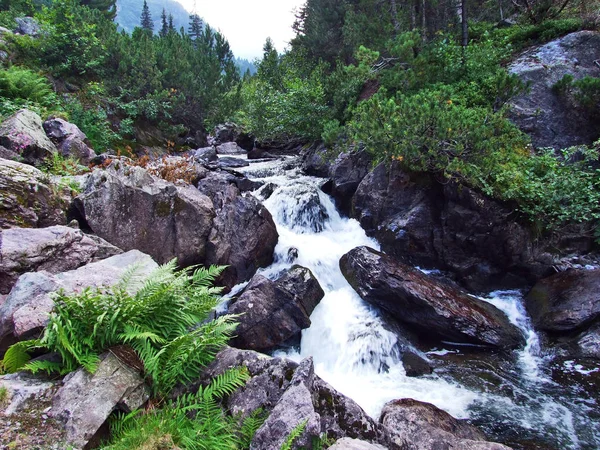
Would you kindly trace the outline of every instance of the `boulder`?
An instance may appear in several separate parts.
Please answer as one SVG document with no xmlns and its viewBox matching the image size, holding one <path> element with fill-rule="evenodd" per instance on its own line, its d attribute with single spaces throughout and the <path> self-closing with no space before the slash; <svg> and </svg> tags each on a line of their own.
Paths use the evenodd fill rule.
<svg viewBox="0 0 600 450">
<path fill-rule="evenodd" d="M 308 175 L 319 177 L 328 177 L 331 163 L 331 158 L 328 154 L 328 151 L 326 147 L 322 145 L 313 145 L 305 151 L 302 157 L 302 170 Z"/>
<path fill-rule="evenodd" d="M 128 269 L 134 264 L 138 267 L 138 273 L 142 276 L 150 274 L 158 265 L 148 256 L 136 250 L 128 252 L 86 265 L 70 271 L 54 274 L 43 271 L 26 273 L 20 276 L 10 293 L 0 308 L 0 353 L 4 351 L 11 340 L 22 340 L 27 339 L 39 332 L 48 322 L 48 317 L 54 305 L 52 293 L 61 289 L 67 294 L 77 292 L 87 287 L 95 287 L 110 286 L 118 282 Z"/>
<path fill-rule="evenodd" d="M 311 323 L 309 317 L 313 310 L 324 295 L 322 288 L 309 270 L 299 266 L 294 266 L 276 280 L 272 281 L 260 275 L 255 275 L 242 293 L 229 308 L 229 314 L 241 314 L 233 345 L 242 349 L 264 350 L 272 348 L 281 344 L 300 333 L 302 329 L 309 327 Z"/>
<path fill-rule="evenodd" d="M 27 372 L 17 372 L 0 376 L 0 387 L 6 388 L 8 395 L 5 402 L 0 402 L 0 407 L 4 416 L 9 416 L 27 411 L 30 407 L 32 402 L 37 403 L 48 402 L 53 396 L 58 388 L 57 383 L 46 378 L 34 375 Z"/>
<path fill-rule="evenodd" d="M 41 27 L 37 20 L 32 17 L 19 17 L 14 19 L 17 24 L 17 26 L 14 31 L 17 33 L 30 36 L 35 37 L 39 36 L 41 32 Z"/>
<path fill-rule="evenodd" d="M 82 448 L 92 441 L 98 431 L 112 413 L 117 410 L 128 413 L 141 407 L 149 399 L 149 390 L 138 372 L 123 363 L 111 353 L 107 353 L 101 356 L 101 361 L 95 373 L 91 374 L 81 368 L 65 378 L 64 383 L 52 400 L 52 407 L 47 415 L 62 422 L 65 428 L 68 442 L 77 448 Z"/>
<path fill-rule="evenodd" d="M 56 145 L 60 153 L 66 157 L 72 157 L 77 160 L 82 164 L 89 165 L 96 155 L 94 151 L 89 147 L 86 136 L 76 125 L 59 118 L 50 118 L 43 123 L 43 127 L 47 135 Z"/>
<path fill-rule="evenodd" d="M 48 157 L 57 152 L 57 148 L 46 135 L 43 128 L 42 120 L 39 115 L 32 111 L 22 109 L 3 122 L 0 126 L 0 145 L 20 155 L 25 163 L 38 166 L 42 164 Z"/>
<path fill-rule="evenodd" d="M 215 143 L 220 144 L 234 142 L 239 133 L 237 124 L 231 122 L 227 122 L 216 126 L 213 131 Z"/>
<path fill-rule="evenodd" d="M 249 280 L 259 267 L 266 267 L 273 262 L 274 250 L 278 240 L 277 229 L 270 213 L 261 203 L 252 196 L 242 197 L 237 187 L 230 185 L 227 189 L 228 194 L 221 199 L 223 203 L 213 221 L 211 229 L 206 246 L 206 253 L 205 264 L 229 265 L 219 279 L 228 289 L 243 281 Z"/>
<path fill-rule="evenodd" d="M 5 159 L 18 161 L 20 157 L 17 153 L 2 146 L 0 146 L 0 158 Z"/>
<path fill-rule="evenodd" d="M 433 368 L 427 360 L 413 351 L 407 350 L 403 352 L 401 360 L 407 376 L 410 377 L 417 377 L 430 374 L 433 372 Z"/>
<path fill-rule="evenodd" d="M 342 438 L 335 442 L 332 446 L 328 447 L 328 450 L 386 450 L 386 448 L 382 446 L 377 444 L 373 444 L 363 441 L 356 439 L 346 438 Z"/>
<path fill-rule="evenodd" d="M 240 158 L 230 157 L 222 157 L 218 159 L 218 166 L 224 169 L 231 168 L 236 169 L 234 168 L 248 167 L 250 164 L 245 160 Z"/>
<path fill-rule="evenodd" d="M 454 448 L 464 450 L 506 450 L 510 448 L 500 444 L 485 441 L 485 436 L 476 428 L 458 420 L 431 404 L 417 401 L 412 399 L 403 399 L 388 402 L 384 407 L 381 413 L 380 420 L 386 430 L 392 437 L 391 442 L 403 449 L 416 450 L 447 449 Z"/>
<path fill-rule="evenodd" d="M 331 185 L 328 193 L 335 199 L 338 206 L 341 211 L 348 215 L 350 214 L 352 203 L 352 197 L 356 191 L 360 183 L 369 172 L 371 168 L 372 158 L 366 151 L 349 151 L 340 153 L 330 166 L 329 171 L 329 177 L 331 180 Z"/>
<path fill-rule="evenodd" d="M 43 227 L 66 224 L 65 212 L 71 197 L 68 189 L 51 183 L 51 178 L 34 167 L 14 161 L 0 159 L 0 230 L 12 227 Z"/>
<path fill-rule="evenodd" d="M 239 147 L 235 142 L 227 142 L 216 147 L 216 151 L 218 155 L 239 155 L 247 153 L 243 148 Z"/>
<path fill-rule="evenodd" d="M 54 226 L 40 229 L 16 228 L 0 231 L 0 293 L 8 294 L 20 275 L 26 272 L 43 270 L 53 274 L 75 269 L 85 264 L 122 253 L 122 251 L 98 237 L 85 235 L 80 230 L 62 226 Z"/>
<path fill-rule="evenodd" d="M 89 229 L 110 243 L 124 250 L 138 249 L 150 255 L 161 264 L 176 258 L 181 267 L 204 263 L 206 252 L 206 242 L 210 232 L 215 211 L 210 199 L 190 185 L 178 185 L 153 177 L 145 170 L 139 167 L 128 167 L 117 163 L 106 170 L 96 169 L 88 178 L 83 191 L 74 201 L 75 209 L 72 215 L 79 221 L 83 229 Z"/>
<path fill-rule="evenodd" d="M 380 242 L 382 250 L 408 264 L 440 269 L 453 272 L 461 283 L 473 290 L 487 290 L 495 288 L 520 287 L 531 284 L 551 272 L 552 261 L 538 262 L 531 232 L 513 219 L 515 208 L 495 201 L 467 187 L 454 183 L 440 184 L 428 175 L 404 172 L 398 163 L 392 163 L 390 167 L 380 164 L 362 180 L 352 200 L 352 216 L 358 220 L 369 235 L 374 237 Z"/>
<path fill-rule="evenodd" d="M 514 348 L 524 344 L 524 338 L 518 328 L 509 321 L 505 314 L 492 305 L 469 295 L 465 292 L 411 267 L 401 263 L 388 256 L 367 247 L 358 247 L 343 256 L 340 261 L 340 269 L 350 284 L 365 301 L 389 312 L 395 319 L 428 338 L 436 337 L 448 341 L 506 348 Z"/>
<path fill-rule="evenodd" d="M 193 152 L 193 157 L 195 161 L 202 163 L 210 162 L 214 162 L 218 160 L 218 157 L 214 145 L 209 147 L 200 148 Z"/>
<path fill-rule="evenodd" d="M 592 31 L 579 31 L 526 51 L 508 66 L 509 72 L 516 75 L 525 83 L 529 85 L 527 92 L 513 98 L 510 103 L 510 119 L 530 136 L 535 147 L 552 147 L 556 150 L 582 144 L 590 144 L 600 137 L 600 131 L 597 126 L 597 118 L 577 108 L 552 87 L 568 73 L 576 80 L 587 76 L 600 77 L 600 69 L 595 62 L 600 59 L 600 33 Z"/>
<path fill-rule="evenodd" d="M 578 336 L 576 344 L 577 348 L 577 354 L 579 357 L 592 358 L 600 360 L 600 323 L 597 323 Z"/>
<path fill-rule="evenodd" d="M 240 413 L 245 416 L 260 407 L 268 412 L 273 411 L 254 439 L 251 448 L 260 449 L 281 448 L 280 443 L 299 422 L 309 418 L 309 423 L 298 443 L 307 441 L 308 437 L 327 433 L 328 438 L 333 439 L 348 437 L 384 444 L 386 440 L 379 426 L 352 400 L 339 393 L 328 384 L 315 375 L 312 360 L 307 358 L 300 365 L 287 359 L 268 357 L 257 352 L 226 348 L 217 355 L 214 361 L 205 371 L 203 376 L 205 382 L 232 367 L 246 366 L 252 378 L 244 386 L 227 399 L 228 407 L 234 415 Z M 194 384 L 190 390 L 196 389 Z"/>
<path fill-rule="evenodd" d="M 250 151 L 254 149 L 255 147 L 255 137 L 250 134 L 244 132 L 240 132 L 235 138 L 235 141 L 237 145 L 246 151 Z"/>
<path fill-rule="evenodd" d="M 274 159 L 278 158 L 264 149 L 254 147 L 249 150 L 247 156 L 248 160 L 259 159 Z"/>
<path fill-rule="evenodd" d="M 525 299 L 525 304 L 533 322 L 534 327 L 539 330 L 551 332 L 564 332 L 575 331 L 588 326 L 600 317 L 600 269 L 594 270 L 568 270 L 539 281 L 531 290 Z"/>
</svg>

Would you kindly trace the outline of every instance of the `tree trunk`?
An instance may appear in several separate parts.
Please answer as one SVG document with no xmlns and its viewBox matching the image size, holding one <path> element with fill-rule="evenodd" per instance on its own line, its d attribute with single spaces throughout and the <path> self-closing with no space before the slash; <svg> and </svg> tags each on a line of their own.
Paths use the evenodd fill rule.
<svg viewBox="0 0 600 450">
<path fill-rule="evenodd" d="M 422 34 L 422 38 L 423 42 L 426 42 L 427 38 L 427 31 L 426 10 L 426 0 L 422 0 L 421 5 L 421 20 Z"/>
<path fill-rule="evenodd" d="M 467 0 L 462 0 L 461 5 L 461 17 L 462 35 L 462 39 L 461 43 L 463 47 L 463 49 L 467 47 L 468 43 L 468 28 L 467 15 L 466 6 Z"/>
<path fill-rule="evenodd" d="M 398 35 L 400 31 L 400 24 L 398 20 L 398 12 L 397 7 L 396 0 L 390 0 L 392 19 L 394 30 L 394 35 Z"/>
</svg>

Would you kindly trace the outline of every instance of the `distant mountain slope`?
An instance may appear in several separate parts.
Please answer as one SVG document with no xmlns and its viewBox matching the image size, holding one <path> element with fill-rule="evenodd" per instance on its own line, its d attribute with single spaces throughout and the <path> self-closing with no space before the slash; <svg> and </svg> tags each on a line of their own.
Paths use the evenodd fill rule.
<svg viewBox="0 0 600 450">
<path fill-rule="evenodd" d="M 251 75 L 255 74 L 257 71 L 257 69 L 253 62 L 243 58 L 235 58 L 235 63 L 239 70 L 242 76 L 247 72 L 245 71 L 249 70 Z"/>
<path fill-rule="evenodd" d="M 147 0 L 150 11 L 154 24 L 154 29 L 155 33 L 159 31 L 161 26 L 161 15 L 163 8 L 169 13 L 173 15 L 175 29 L 179 31 L 182 26 L 187 30 L 189 22 L 189 13 L 181 4 L 174 0 Z M 117 0 L 117 16 L 115 20 L 125 31 L 130 32 L 136 27 L 140 25 L 140 17 L 142 9 L 143 0 Z"/>
</svg>

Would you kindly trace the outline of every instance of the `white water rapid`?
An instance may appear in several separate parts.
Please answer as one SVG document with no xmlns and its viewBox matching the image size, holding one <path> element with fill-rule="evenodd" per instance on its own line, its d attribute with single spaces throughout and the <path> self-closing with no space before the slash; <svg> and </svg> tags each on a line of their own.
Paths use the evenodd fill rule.
<svg viewBox="0 0 600 450">
<path fill-rule="evenodd" d="M 483 299 L 502 309 L 527 337 L 527 346 L 510 360 L 491 354 L 472 356 L 469 348 L 453 347 L 431 349 L 426 354 L 432 361 L 441 361 L 434 375 L 408 378 L 400 361 L 401 347 L 396 334 L 387 327 L 379 311 L 365 303 L 348 284 L 338 267 L 341 256 L 357 246 L 366 245 L 378 249 L 378 243 L 366 235 L 356 220 L 341 217 L 331 199 L 319 189 L 324 180 L 303 175 L 292 159 L 272 162 L 255 162 L 241 170 L 250 178 L 264 183 L 263 187 L 252 194 L 262 200 L 274 218 L 280 236 L 274 264 L 260 271 L 262 275 L 273 278 L 292 264 L 288 256 L 291 249 L 297 249 L 297 258 L 292 262 L 310 269 L 325 291 L 325 296 L 310 317 L 312 325 L 303 332 L 299 348 L 278 350 L 275 355 L 300 360 L 308 355 L 313 357 L 317 374 L 358 403 L 376 420 L 385 402 L 393 399 L 410 398 L 432 403 L 458 418 L 468 418 L 483 428 L 491 437 L 519 448 L 518 442 L 531 444 L 520 448 L 546 449 L 591 449 L 600 447 L 600 432 L 597 428 L 598 406 L 594 400 L 585 399 L 579 390 L 580 386 L 560 386 L 552 379 L 548 361 L 540 355 L 538 338 L 531 326 L 524 309 L 521 294 L 516 291 L 495 291 Z"/>
</svg>

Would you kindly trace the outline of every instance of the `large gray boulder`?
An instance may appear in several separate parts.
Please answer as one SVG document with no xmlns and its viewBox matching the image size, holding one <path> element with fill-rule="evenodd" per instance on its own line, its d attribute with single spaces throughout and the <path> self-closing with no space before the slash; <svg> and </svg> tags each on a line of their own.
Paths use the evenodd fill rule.
<svg viewBox="0 0 600 450">
<path fill-rule="evenodd" d="M 508 70 L 530 86 L 527 92 L 511 100 L 510 105 L 510 117 L 522 130 L 531 136 L 533 145 L 537 147 L 553 147 L 557 149 L 584 144 L 590 144 L 600 136 L 600 131 L 594 117 L 578 109 L 552 88 L 567 73 L 577 80 L 586 76 L 600 77 L 600 68 L 595 64 L 600 58 L 600 33 L 592 31 L 579 31 L 526 51 L 508 66 Z"/>
<path fill-rule="evenodd" d="M 374 444 L 366 442 L 361 440 L 349 438 L 342 438 L 335 442 L 332 446 L 328 447 L 328 450 L 386 450 L 386 448 L 378 444 Z"/>
<path fill-rule="evenodd" d="M 577 355 L 578 357 L 592 358 L 600 360 L 600 322 L 592 326 L 587 330 L 583 332 L 578 336 L 576 341 Z"/>
<path fill-rule="evenodd" d="M 15 19 L 17 26 L 14 31 L 17 33 L 30 36 L 35 37 L 39 36 L 41 32 L 41 27 L 37 20 L 32 17 L 19 17 Z"/>
<path fill-rule="evenodd" d="M 272 281 L 260 275 L 255 275 L 242 293 L 229 308 L 229 314 L 240 314 L 238 326 L 236 330 L 236 338 L 231 342 L 238 348 L 257 350 L 264 350 L 272 348 L 283 343 L 294 336 L 298 336 L 302 329 L 308 328 L 311 323 L 309 317 L 313 310 L 324 295 L 322 288 L 309 270 L 299 266 L 294 266 L 276 280 Z"/>
<path fill-rule="evenodd" d="M 304 151 L 302 158 L 302 170 L 308 175 L 320 177 L 324 178 L 329 176 L 331 164 L 333 159 L 331 154 L 325 146 L 321 145 L 313 145 Z"/>
<path fill-rule="evenodd" d="M 269 211 L 255 198 L 251 196 L 243 197 L 237 187 L 230 184 L 223 193 L 215 196 L 218 210 L 213 222 L 206 246 L 206 253 L 205 264 L 229 265 L 220 278 L 220 282 L 229 289 L 240 282 L 249 280 L 259 267 L 266 267 L 273 262 L 275 247 L 279 238 L 275 224 Z"/>
<path fill-rule="evenodd" d="M 53 184 L 49 176 L 29 165 L 0 158 L 0 230 L 12 227 L 46 227 L 54 225 L 66 225 L 66 212 L 71 196 L 69 190 L 61 185 Z"/>
<path fill-rule="evenodd" d="M 27 339 L 39 332 L 47 325 L 50 313 L 54 306 L 52 293 L 61 289 L 67 294 L 78 292 L 87 287 L 96 287 L 111 286 L 120 280 L 128 268 L 135 264 L 141 276 L 150 274 L 158 265 L 147 255 L 135 250 L 128 252 L 86 265 L 70 271 L 54 274 L 45 271 L 25 273 L 21 275 L 4 302 L 0 307 L 0 352 L 3 352 L 11 341 Z"/>
<path fill-rule="evenodd" d="M 389 402 L 384 407 L 381 414 L 380 421 L 391 437 L 392 443 L 401 448 L 408 450 L 450 449 L 454 448 L 464 450 L 509 450 L 509 447 L 499 444 L 485 441 L 485 436 L 476 428 L 456 419 L 433 405 L 411 399 L 403 399 Z"/>
<path fill-rule="evenodd" d="M 177 185 L 152 176 L 141 167 L 125 166 L 118 162 L 116 167 L 111 167 L 106 170 L 95 170 L 88 178 L 82 194 L 77 197 L 74 202 L 78 212 L 78 218 L 83 228 L 88 227 L 96 234 L 112 244 L 124 250 L 138 249 L 150 255 L 161 265 L 176 257 L 181 267 L 205 263 L 206 259 L 206 245 L 215 213 L 211 200 L 190 185 Z M 222 261 L 225 265 L 230 261 Z"/>
<path fill-rule="evenodd" d="M 39 166 L 54 153 L 57 153 L 57 148 L 46 135 L 43 128 L 42 120 L 39 115 L 32 111 L 23 109 L 11 116 L 0 125 L 0 145 L 20 155 L 25 163 Z"/>
<path fill-rule="evenodd" d="M 588 326 L 600 318 L 600 270 L 568 270 L 539 281 L 531 290 L 525 299 L 526 306 L 536 329 L 551 332 L 568 332 L 578 330 Z"/>
<path fill-rule="evenodd" d="M 149 390 L 138 372 L 126 365 L 110 352 L 101 356 L 101 361 L 95 373 L 91 375 L 82 368 L 64 378 L 64 384 L 53 398 L 51 408 L 47 415 L 61 421 L 64 425 L 68 442 L 76 448 L 83 448 L 93 439 L 98 431 L 112 413 L 117 410 L 128 413 L 141 407 L 149 399 Z"/>
<path fill-rule="evenodd" d="M 79 161 L 81 164 L 88 165 L 96 155 L 94 151 L 89 147 L 86 135 L 76 125 L 59 118 L 50 118 L 43 123 L 43 127 L 47 135 L 56 145 L 60 153 L 66 157 L 71 157 Z"/>
<path fill-rule="evenodd" d="M 428 338 L 434 337 L 455 342 L 510 348 L 518 347 L 524 344 L 524 338 L 518 328 L 509 321 L 505 314 L 491 304 L 475 298 L 460 289 L 444 284 L 437 279 L 407 265 L 400 263 L 389 256 L 367 247 L 358 247 L 343 256 L 340 261 L 340 269 L 350 284 L 365 301 L 389 312 L 395 319 Z"/>
<path fill-rule="evenodd" d="M 442 185 L 429 175 L 404 172 L 399 163 L 393 162 L 389 167 L 381 163 L 361 181 L 352 200 L 352 216 L 358 220 L 369 235 L 377 238 L 383 251 L 408 264 L 451 271 L 462 284 L 473 290 L 480 291 L 497 288 L 518 287 L 532 284 L 538 279 L 552 272 L 552 258 L 541 259 L 542 252 L 535 249 L 532 231 L 513 220 L 514 208 L 491 199 L 467 187 L 452 182 Z"/>
<path fill-rule="evenodd" d="M 246 154 L 246 151 L 234 142 L 229 142 L 216 146 L 216 153 L 219 155 L 239 155 Z"/>
<path fill-rule="evenodd" d="M 53 274 L 75 269 L 85 264 L 110 257 L 123 252 L 97 236 L 86 235 L 79 230 L 63 226 L 54 226 L 40 229 L 20 228 L 12 228 L 0 232 L 0 294 L 8 294 L 20 275 L 26 272 L 43 270 Z"/>
</svg>

